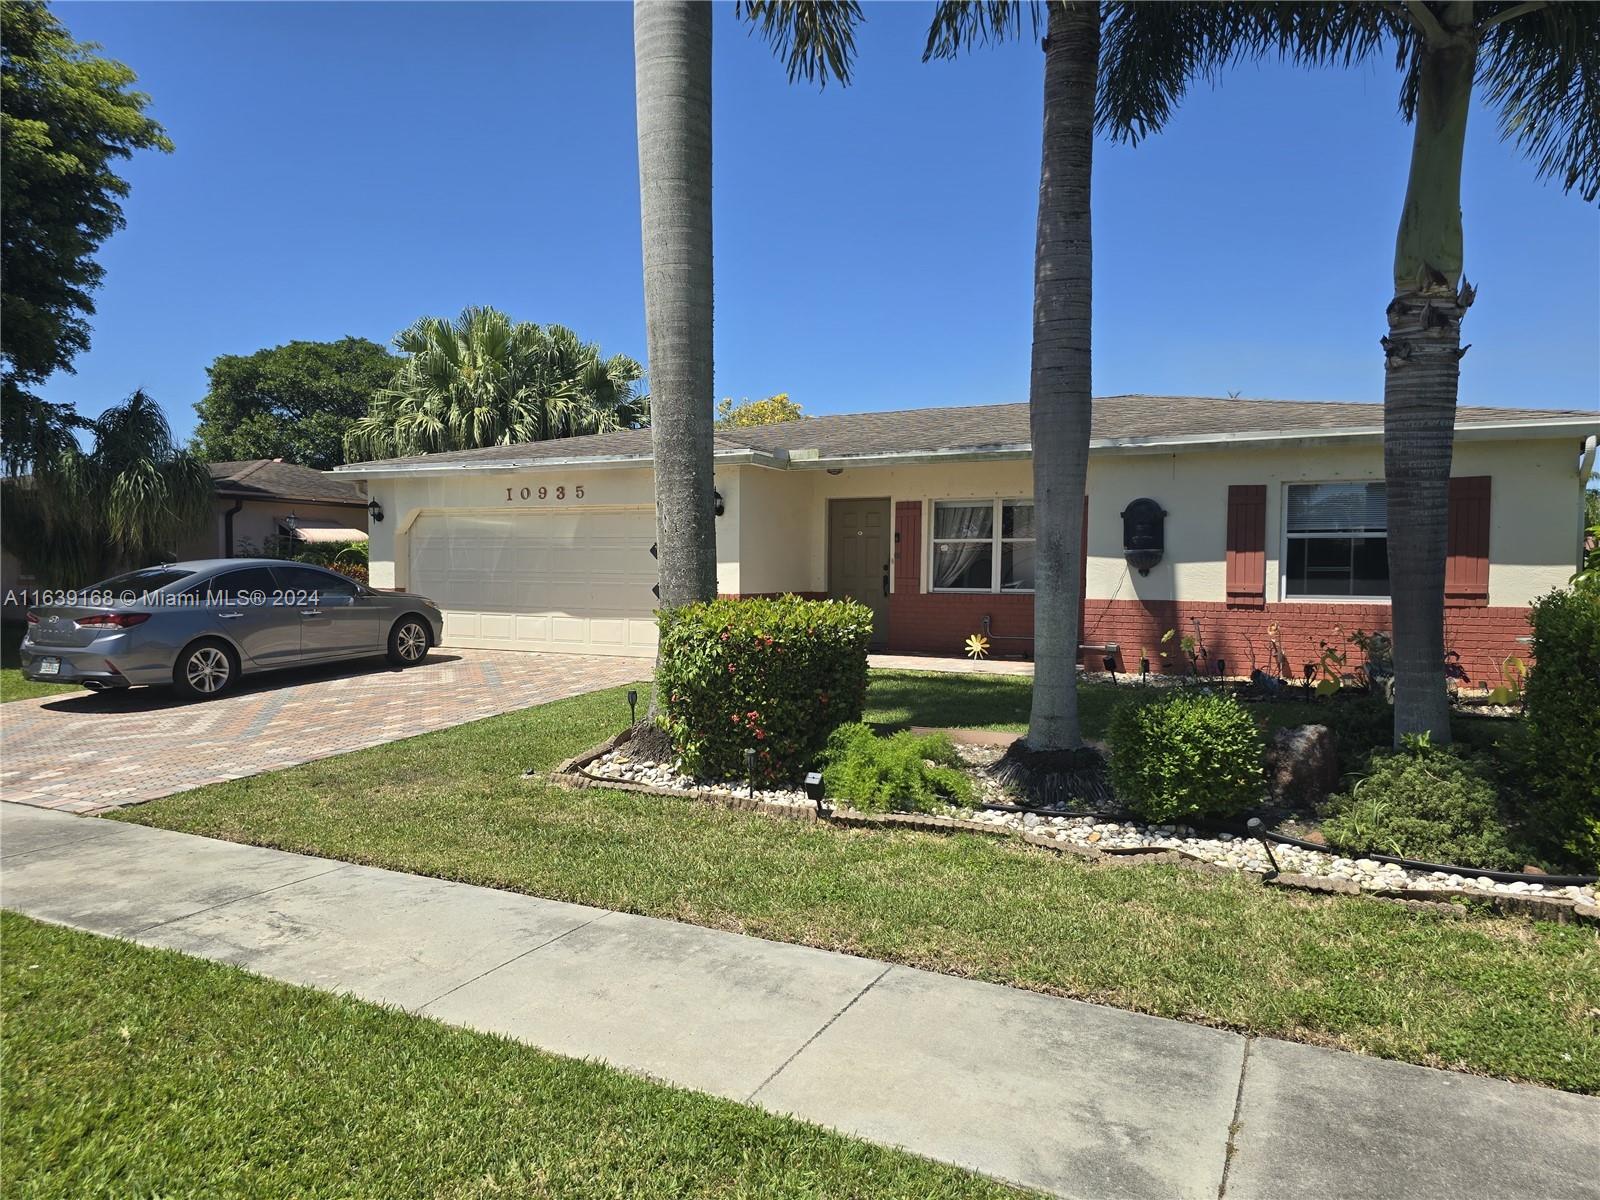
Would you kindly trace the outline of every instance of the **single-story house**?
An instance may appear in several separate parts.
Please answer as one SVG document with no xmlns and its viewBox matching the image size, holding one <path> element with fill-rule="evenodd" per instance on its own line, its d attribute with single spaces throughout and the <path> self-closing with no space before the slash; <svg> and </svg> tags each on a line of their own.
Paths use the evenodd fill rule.
<svg viewBox="0 0 1600 1200">
<path fill-rule="evenodd" d="M 214 520 L 210 529 L 179 548 L 179 559 L 247 556 L 261 553 L 273 541 L 308 543 L 322 541 L 343 542 L 367 538 L 369 499 L 358 480 L 274 459 L 208 463 L 214 486 Z"/>
<path fill-rule="evenodd" d="M 1292 670 L 1353 630 L 1389 629 L 1381 405 L 1130 395 L 1095 400 L 1088 485 L 1083 660 L 1096 667 L 1107 654 L 1132 671 L 1145 650 L 1159 668 L 1162 632 L 1198 633 L 1233 674 L 1271 665 L 1269 626 L 1275 625 Z M 857 598 L 875 610 L 877 644 L 889 650 L 960 654 L 967 635 L 987 630 L 998 653 L 1029 651 L 1033 624 L 1033 511 L 1028 406 L 1005 404 L 814 417 L 780 425 L 717 431 L 715 443 L 719 591 L 730 596 L 783 593 Z M 364 480 L 375 506 L 370 543 L 372 584 L 422 592 L 442 605 L 450 645 L 643 656 L 654 652 L 655 527 L 649 430 L 352 464 L 334 473 Z M 1451 490 L 1447 639 L 1471 678 L 1497 682 L 1500 663 L 1523 647 L 1529 602 L 1569 580 L 1582 546 L 1580 456 L 1600 430 L 1596 413 L 1461 407 Z"/>
</svg>

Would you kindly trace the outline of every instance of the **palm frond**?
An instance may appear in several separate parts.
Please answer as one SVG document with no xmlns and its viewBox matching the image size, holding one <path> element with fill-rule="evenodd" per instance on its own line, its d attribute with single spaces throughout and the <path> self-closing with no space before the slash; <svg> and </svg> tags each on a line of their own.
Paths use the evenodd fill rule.
<svg viewBox="0 0 1600 1200">
<path fill-rule="evenodd" d="M 750 25 L 785 63 L 790 83 L 803 78 L 824 88 L 831 77 L 848 86 L 855 53 L 854 27 L 865 18 L 857 0 L 736 0 L 736 17 Z"/>
<path fill-rule="evenodd" d="M 936 6 L 923 53 L 923 62 L 937 58 L 953 59 L 964 49 L 1020 36 L 1023 10 L 1027 9 L 1030 15 L 1032 36 L 1038 38 L 1044 19 L 1040 0 L 942 0 Z"/>
<path fill-rule="evenodd" d="M 1502 138 L 1513 141 L 1532 159 L 1539 177 L 1556 179 L 1564 190 L 1577 190 L 1585 201 L 1593 202 L 1600 193 L 1600 5 L 1554 4 L 1496 21 L 1490 12 L 1479 50 L 1478 80 L 1498 109 Z M 1500 4 L 1493 7 L 1508 15 L 1514 4 Z"/>
</svg>

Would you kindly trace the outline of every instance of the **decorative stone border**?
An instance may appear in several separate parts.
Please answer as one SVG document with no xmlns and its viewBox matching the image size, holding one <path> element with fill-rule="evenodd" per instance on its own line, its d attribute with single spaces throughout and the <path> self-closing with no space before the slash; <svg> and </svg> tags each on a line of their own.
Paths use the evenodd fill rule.
<svg viewBox="0 0 1600 1200">
<path fill-rule="evenodd" d="M 1460 901 L 1478 903 L 1504 915 L 1523 915 L 1556 922 L 1600 924 L 1600 908 L 1564 897 L 1451 889 L 1362 889 L 1350 880 L 1329 876 L 1282 873 L 1260 877 L 1265 886 L 1328 895 L 1360 895 L 1452 917 L 1466 917 L 1467 911 Z M 1176 865 L 1213 874 L 1252 876 L 1254 872 L 1240 871 L 1177 849 L 1133 847 L 1086 847 L 1063 842 L 1028 831 L 982 822 L 917 813 L 866 813 L 847 808 L 834 808 L 825 819 L 827 823 L 850 828 L 907 828 L 936 833 L 970 833 L 1015 839 L 1033 847 L 1109 867 L 1156 865 Z M 628 741 L 628 729 L 605 741 L 562 762 L 546 777 L 555 784 L 576 789 L 598 788 L 677 799 L 693 799 L 734 811 L 752 811 L 785 819 L 819 823 L 813 807 L 771 803 L 711 789 L 688 791 L 612 779 L 588 773 L 588 765 Z"/>
</svg>

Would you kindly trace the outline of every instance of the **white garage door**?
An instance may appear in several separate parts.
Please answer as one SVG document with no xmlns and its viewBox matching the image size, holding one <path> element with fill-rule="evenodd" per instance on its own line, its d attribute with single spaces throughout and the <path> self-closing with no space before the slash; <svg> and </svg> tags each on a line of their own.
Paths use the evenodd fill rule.
<svg viewBox="0 0 1600 1200">
<path fill-rule="evenodd" d="M 445 614 L 445 644 L 465 647 L 651 656 L 657 643 L 652 587 L 657 581 L 656 563 L 648 551 L 655 538 L 654 511 L 648 507 L 576 512 L 423 513 L 410 528 L 410 589 L 437 602 Z"/>
</svg>

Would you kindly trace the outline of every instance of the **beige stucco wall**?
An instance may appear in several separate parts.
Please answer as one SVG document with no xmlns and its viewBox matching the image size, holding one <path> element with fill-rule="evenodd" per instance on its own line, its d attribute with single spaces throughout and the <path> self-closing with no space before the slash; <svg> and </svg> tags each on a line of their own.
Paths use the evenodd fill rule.
<svg viewBox="0 0 1600 1200">
<path fill-rule="evenodd" d="M 1281 599 L 1282 516 L 1286 483 L 1383 479 L 1381 446 L 1373 445 L 1279 449 L 1189 449 L 1180 453 L 1095 455 L 1090 464 L 1088 595 L 1092 598 L 1225 602 L 1226 490 L 1233 484 L 1267 484 L 1267 571 L 1269 599 Z M 896 502 L 985 497 L 1018 498 L 1032 494 L 1031 465 L 1021 461 L 846 469 L 839 476 L 812 470 L 745 470 L 746 533 L 740 545 L 746 592 L 826 589 L 826 502 L 833 498 L 886 497 Z M 1522 605 L 1567 581 L 1576 561 L 1581 518 L 1576 446 L 1563 439 L 1461 444 L 1456 447 L 1454 475 L 1491 475 L 1490 605 Z M 1147 577 L 1129 570 L 1123 558 L 1121 511 L 1141 495 L 1156 499 L 1166 511 L 1166 555 Z M 922 587 L 927 588 L 928 557 L 924 547 Z"/>
<path fill-rule="evenodd" d="M 1382 447 L 1375 444 L 1274 449 L 1198 448 L 1172 454 L 1095 454 L 1089 467 L 1089 597 L 1225 602 L 1226 496 L 1232 484 L 1267 484 L 1268 599 L 1279 600 L 1284 484 L 1301 481 L 1382 479 Z M 717 522 L 719 592 L 746 593 L 826 590 L 827 501 L 882 496 L 892 502 L 984 497 L 1020 498 L 1032 494 L 1031 467 L 1026 460 L 844 469 L 838 476 L 819 470 L 729 466 L 716 473 L 727 511 Z M 1489 604 L 1522 605 L 1568 580 L 1576 562 L 1581 510 L 1576 444 L 1566 439 L 1458 443 L 1454 474 L 1492 476 Z M 372 580 L 377 587 L 406 587 L 407 529 L 422 510 L 524 511 L 552 507 L 650 507 L 654 496 L 647 467 L 579 470 L 561 468 L 516 472 L 464 472 L 370 481 L 370 492 L 383 506 L 386 520 L 370 525 Z M 1147 578 L 1128 570 L 1122 556 L 1121 509 L 1139 496 L 1151 496 L 1166 508 L 1166 556 Z M 929 555 L 921 553 L 924 589 Z M 567 488 L 565 500 L 554 498 L 558 485 Z"/>
</svg>

